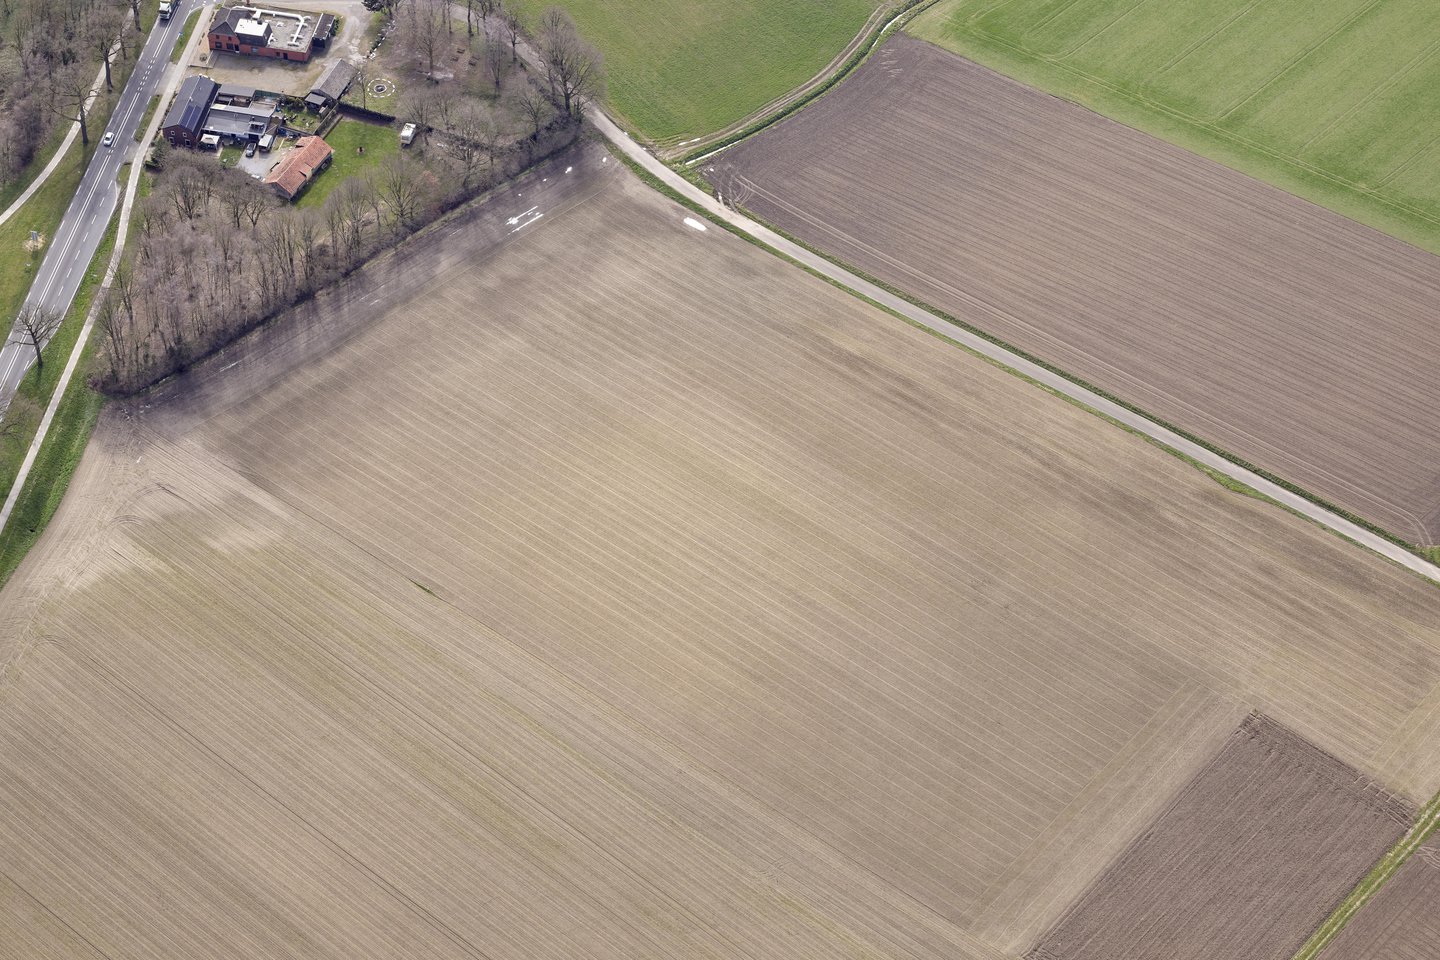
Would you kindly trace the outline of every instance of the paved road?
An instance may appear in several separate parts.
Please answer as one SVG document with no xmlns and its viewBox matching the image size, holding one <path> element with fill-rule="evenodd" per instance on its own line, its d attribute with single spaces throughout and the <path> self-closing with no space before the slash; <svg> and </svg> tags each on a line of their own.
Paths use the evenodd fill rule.
<svg viewBox="0 0 1440 960">
<path fill-rule="evenodd" d="M 137 159 L 140 146 L 133 138 L 151 96 L 155 94 L 166 73 L 171 52 L 189 11 L 200 4 L 202 0 L 181 0 L 169 21 L 156 21 L 105 130 L 91 130 L 93 154 L 76 193 L 42 259 L 25 304 L 42 306 L 62 314 L 68 311 L 89 264 L 97 250 L 120 195 L 119 172 L 124 161 Z M 13 328 L 0 352 L 0 413 L 7 407 L 26 371 L 34 362 L 34 348 L 18 342 Z M 114 145 L 108 149 L 99 145 L 106 132 L 114 132 Z"/>
</svg>

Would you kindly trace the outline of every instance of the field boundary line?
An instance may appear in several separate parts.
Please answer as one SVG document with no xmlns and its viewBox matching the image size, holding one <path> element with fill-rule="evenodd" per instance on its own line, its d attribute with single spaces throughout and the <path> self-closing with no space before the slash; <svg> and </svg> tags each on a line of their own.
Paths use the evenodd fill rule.
<svg viewBox="0 0 1440 960">
<path fill-rule="evenodd" d="M 1436 795 L 1419 813 L 1410 829 L 1380 860 L 1331 914 L 1294 956 L 1292 960 L 1315 960 L 1334 940 L 1356 914 L 1377 895 L 1384 886 L 1440 827 L 1440 794 Z"/>
<path fill-rule="evenodd" d="M 939 0 L 902 0 L 902 6 L 876 30 L 865 30 L 824 70 L 799 88 L 777 99 L 731 127 L 703 139 L 708 141 L 682 155 L 666 155 L 666 151 L 660 151 L 661 156 L 688 168 L 714 156 L 790 116 L 826 94 L 855 71 L 893 31 L 935 4 Z M 896 9 L 887 5 L 878 9 L 877 14 Z M 872 16 L 866 27 L 880 18 Z"/>
<path fill-rule="evenodd" d="M 807 212 L 747 179 L 743 174 L 735 173 L 733 182 L 745 188 L 745 192 L 732 194 L 727 202 L 793 242 L 951 322 L 971 328 L 999 344 L 1065 376 L 1076 383 L 1101 394 L 1251 469 L 1256 469 L 1250 461 L 1227 452 L 1195 432 L 1200 425 L 1232 431 L 1292 467 L 1298 466 L 1346 491 L 1356 499 L 1392 512 L 1412 526 L 1413 543 L 1388 528 L 1375 525 L 1376 531 L 1393 535 L 1400 544 L 1410 546 L 1425 542 L 1430 532 L 1425 520 L 1411 510 L 1361 486 L 1298 453 L 1283 448 L 1252 433 L 1242 425 L 1225 421 L 1181 396 L 1172 394 L 1159 383 L 1149 382 L 1107 358 L 1080 347 L 1004 308 L 900 259 Z M 962 321 L 898 287 L 854 266 L 841 257 L 799 237 L 750 210 L 745 203 L 752 196 L 758 196 L 851 248 L 861 249 L 922 284 L 937 287 L 976 310 L 1007 321 L 1053 349 L 1068 350 L 1083 357 L 1104 372 L 1116 386 L 1103 389 L 1090 380 L 1072 374 L 1042 359 L 1036 348 L 1024 349 L 971 323 Z M 1122 387 L 1161 393 L 1184 412 L 1186 420 L 1197 427 L 1180 429 L 1171 419 L 1158 417 L 1114 392 Z M 1353 518 L 1360 517 L 1296 486 L 1296 490 L 1319 504 Z M 1273 479 L 1281 475 L 1257 469 L 1261 474 Z"/>
<path fill-rule="evenodd" d="M 144 167 L 143 146 L 153 140 L 163 119 L 163 111 L 156 109 L 140 145 L 141 149 L 130 164 L 130 173 L 119 212 L 119 220 L 115 242 L 105 274 L 93 297 L 83 326 L 60 378 L 57 382 L 44 415 L 3 505 L 0 509 L 0 537 L 3 533 L 25 486 L 83 354 L 122 258 L 133 208 Z M 161 104 L 167 103 L 174 94 L 185 73 L 186 62 L 165 66 L 172 73 L 161 95 Z"/>
<path fill-rule="evenodd" d="M 745 116 L 716 131 L 686 140 L 678 140 L 674 137 L 655 141 L 653 145 L 661 156 L 668 158 L 678 155 L 687 154 L 706 149 L 722 139 L 759 121 L 772 112 L 782 109 L 790 102 L 805 95 L 808 89 L 824 81 L 827 76 L 840 69 L 874 30 L 876 24 L 883 23 L 898 1 L 902 6 L 907 0 L 888 0 L 876 7 L 846 46 L 814 75 L 803 83 L 774 97 Z"/>
<path fill-rule="evenodd" d="M 963 35 L 994 53 L 998 50 L 1023 64 L 1062 71 L 1113 96 L 1121 98 L 1138 108 L 1150 111 L 1189 127 L 1196 134 L 1217 141 L 1219 146 L 1254 154 L 1250 162 L 1288 166 L 1300 174 L 1313 176 L 1333 190 L 1349 192 L 1356 199 L 1380 208 L 1376 213 L 1411 219 L 1429 227 L 1440 227 L 1440 216 L 1416 205 L 1362 186 L 1333 171 L 1272 148 L 1182 110 L 1121 86 L 1066 63 L 1047 59 L 1025 47 L 979 29 L 969 29 Z M 1154 133 L 1134 121 L 1119 119 L 1078 99 L 1074 93 L 1053 90 L 1034 82 L 1017 79 L 1015 73 L 990 65 L 971 54 L 925 39 L 947 52 L 985 67 L 1024 85 L 1096 113 L 1122 125 L 1216 162 L 1282 190 L 1430 252 L 1439 252 L 1432 237 L 1422 241 L 1401 236 L 1398 225 L 1378 226 L 1336 209 L 1331 202 L 1320 202 L 1293 188 L 1280 185 L 1270 176 L 1261 176 L 1244 170 L 1234 162 L 1218 159 L 1196 148 L 1180 144 L 1169 137 Z"/>
<path fill-rule="evenodd" d="M 747 210 L 735 196 L 728 198 L 728 204 L 794 244 L 928 312 L 973 333 L 1155 423 L 1227 459 L 1232 464 L 1255 473 L 1356 524 L 1422 557 L 1430 547 L 1418 546 L 1428 538 L 1428 529 L 1422 517 L 1309 461 L 1219 419 L 1179 397 L 1171 398 L 1178 404 L 1185 407 L 1196 420 L 1239 431 L 1278 456 L 1307 467 L 1351 491 L 1358 498 L 1386 508 L 1410 520 L 1419 536 L 1413 542 L 1267 469 L 1262 468 L 1193 432 L 1151 412 L 1002 338 L 938 308 L 899 287 L 878 278 Z M 1061 347 L 1070 347 L 1064 340 L 1017 317 L 942 280 L 925 275 L 916 268 L 849 236 L 824 220 L 817 220 L 780 198 L 749 183 L 741 174 L 734 181 L 754 192 L 763 193 L 770 202 L 793 211 L 795 215 L 843 241 L 872 250 L 875 255 L 892 263 L 896 268 L 923 281 L 945 288 L 977 309 L 1006 318 L 1020 326 L 1030 328 L 1033 335 Z M 1111 372 L 1112 376 L 1135 387 L 1158 389 L 1103 358 L 1080 351 Z"/>
<path fill-rule="evenodd" d="M 1230 456 L 1077 380 L 960 322 L 919 305 L 736 210 L 724 205 L 648 152 L 597 108 L 589 116 L 597 131 L 625 157 L 693 210 L 893 313 L 924 328 L 945 337 L 1123 425 L 1253 490 L 1286 508 L 1440 585 L 1440 567 L 1420 557 L 1410 545 L 1359 517 L 1322 502 L 1319 498 Z"/>
</svg>

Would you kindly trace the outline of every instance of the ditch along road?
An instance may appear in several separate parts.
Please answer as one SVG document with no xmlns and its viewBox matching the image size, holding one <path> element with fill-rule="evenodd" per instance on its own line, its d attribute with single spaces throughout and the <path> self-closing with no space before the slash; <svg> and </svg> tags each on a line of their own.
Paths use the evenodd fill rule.
<svg viewBox="0 0 1440 960">
<path fill-rule="evenodd" d="M 1283 506 L 1439 584 L 1439 566 L 1321 506 L 1282 487 L 1143 416 L 897 296 L 760 224 L 695 186 L 634 141 L 607 115 L 591 102 L 585 111 L 592 125 L 619 151 L 671 190 L 718 221 L 731 226 L 787 258 L 902 317 L 1017 372 L 1027 378 L 1252 489 Z"/>
<path fill-rule="evenodd" d="M 171 51 L 189 12 L 202 4 L 202 0 L 180 0 L 169 21 L 156 20 L 105 129 L 91 133 L 94 151 L 77 190 L 37 269 L 24 307 L 40 307 L 62 317 L 67 314 L 90 263 L 103 238 L 121 193 L 119 174 L 123 163 L 139 159 L 144 145 L 135 142 L 134 133 L 168 68 Z M 0 414 L 7 407 L 35 358 L 35 348 L 23 340 L 17 324 L 13 324 L 0 353 Z M 105 134 L 113 134 L 113 146 L 102 146 Z"/>
</svg>

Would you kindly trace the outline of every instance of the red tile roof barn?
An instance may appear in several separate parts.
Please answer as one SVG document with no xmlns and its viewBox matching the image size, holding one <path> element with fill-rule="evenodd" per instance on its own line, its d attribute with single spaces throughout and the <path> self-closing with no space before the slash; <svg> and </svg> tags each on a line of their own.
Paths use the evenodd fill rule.
<svg viewBox="0 0 1440 960">
<path fill-rule="evenodd" d="M 318 136 L 308 136 L 299 138 L 295 147 L 288 151 L 283 158 L 264 178 L 264 184 L 273 185 L 286 199 L 293 199 L 299 192 L 329 160 L 333 154 L 333 150 L 327 142 Z"/>
</svg>

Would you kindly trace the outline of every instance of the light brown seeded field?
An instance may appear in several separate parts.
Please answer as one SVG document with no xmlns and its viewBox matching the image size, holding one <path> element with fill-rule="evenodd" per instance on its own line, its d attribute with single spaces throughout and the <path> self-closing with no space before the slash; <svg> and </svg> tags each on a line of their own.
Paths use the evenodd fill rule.
<svg viewBox="0 0 1440 960">
<path fill-rule="evenodd" d="M 1417 543 L 1440 544 L 1440 259 L 1210 161 L 1041 93 L 922 41 L 901 34 L 890 40 L 853 77 L 804 111 L 717 158 L 709 175 L 725 195 L 809 243 L 969 323 Z"/>
<path fill-rule="evenodd" d="M 363 276 L 358 284 L 139 406 L 108 410 L 54 524 L 0 597 L 0 895 L 6 908 L 0 956 L 394 958 L 995 958 L 1022 953 L 1167 804 L 1255 707 L 1415 801 L 1440 789 L 1440 590 L 1271 506 L 1229 491 L 1136 437 L 865 305 L 712 226 L 705 233 L 590 147 L 566 161 L 575 172 L 529 184 Z M 545 217 L 514 229 L 505 220 L 534 205 Z"/>
<path fill-rule="evenodd" d="M 1388 795 L 1375 784 L 1264 716 L 1254 715 L 1245 723 L 1134 845 L 1119 858 L 1027 956 L 1027 960 L 1207 960 L 1244 957 L 1248 960 L 1289 960 L 1388 848 L 1399 840 L 1413 819 L 1414 809 Z"/>
<path fill-rule="evenodd" d="M 1440 950 L 1440 837 L 1435 837 L 1417 851 L 1386 884 L 1374 898 L 1354 916 L 1322 954 L 1324 960 L 1434 960 Z"/>
</svg>

